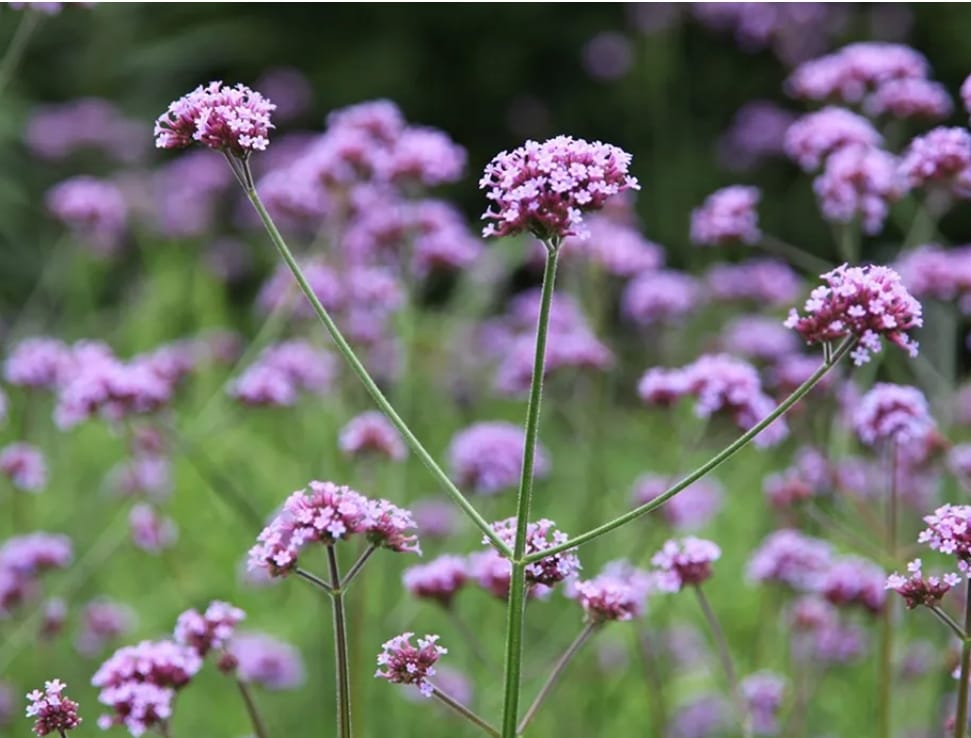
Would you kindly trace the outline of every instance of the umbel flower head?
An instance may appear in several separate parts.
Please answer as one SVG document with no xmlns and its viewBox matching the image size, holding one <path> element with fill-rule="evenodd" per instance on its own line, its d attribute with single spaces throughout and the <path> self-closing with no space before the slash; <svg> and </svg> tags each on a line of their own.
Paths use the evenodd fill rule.
<svg viewBox="0 0 971 738">
<path fill-rule="evenodd" d="M 597 141 L 591 142 L 562 135 L 541 143 L 530 140 L 512 152 L 502 151 L 487 165 L 479 184 L 495 207 L 487 210 L 482 217 L 491 222 L 484 229 L 483 236 L 502 236 L 528 231 L 542 240 L 563 238 L 567 236 L 587 237 L 587 231 L 583 224 L 581 213 L 600 209 L 608 197 L 629 189 L 640 189 L 636 179 L 627 173 L 632 156 L 618 147 Z"/>
<path fill-rule="evenodd" d="M 391 683 L 416 685 L 423 696 L 430 697 L 433 693 L 433 685 L 427 681 L 427 677 L 436 675 L 434 665 L 448 650 L 435 644 L 440 636 L 430 634 L 418 639 L 417 648 L 410 642 L 415 633 L 406 632 L 391 639 L 383 644 L 382 651 L 377 658 L 377 663 L 380 668 L 375 672 L 375 677 L 387 679 Z"/>
<path fill-rule="evenodd" d="M 933 514 L 923 517 L 928 527 L 919 534 L 918 542 L 925 543 L 933 550 L 955 556 L 962 571 L 968 571 L 971 560 L 971 506 L 945 504 L 935 510 Z"/>
<path fill-rule="evenodd" d="M 579 573 L 581 566 L 574 547 L 564 551 L 548 556 L 526 566 L 526 582 L 531 585 L 536 584 L 550 586 Z M 528 524 L 526 533 L 525 554 L 529 556 L 566 542 L 568 538 L 567 534 L 557 529 L 553 520 L 541 519 Z M 512 547 L 515 541 L 517 522 L 515 516 L 493 523 L 492 527 L 501 540 Z M 489 543 L 488 539 L 483 538 L 483 543 Z"/>
<path fill-rule="evenodd" d="M 961 577 L 955 573 L 947 573 L 942 576 L 930 576 L 925 578 L 922 571 L 922 562 L 919 558 L 908 563 L 907 568 L 908 574 L 905 576 L 895 572 L 886 579 L 886 589 L 895 591 L 903 597 L 908 609 L 912 609 L 920 605 L 924 605 L 929 607 L 937 605 L 947 592 L 960 583 Z"/>
<path fill-rule="evenodd" d="M 82 721 L 78 714 L 78 704 L 62 694 L 67 685 L 56 679 L 45 682 L 45 691 L 35 690 L 26 695 L 30 703 L 26 709 L 27 717 L 36 718 L 32 730 L 38 736 L 45 736 L 52 733 L 63 735 L 65 731 L 70 730 L 78 726 Z"/>
<path fill-rule="evenodd" d="M 711 564 L 720 558 L 721 550 L 714 542 L 690 536 L 678 541 L 669 539 L 652 558 L 651 563 L 658 568 L 656 586 L 660 591 L 677 592 L 687 585 L 699 585 L 712 575 Z"/>
<path fill-rule="evenodd" d="M 194 649 L 203 658 L 211 649 L 223 649 L 234 634 L 236 626 L 246 617 L 244 611 L 228 603 L 221 601 L 212 601 L 203 614 L 194 609 L 186 610 L 178 617 L 174 632 L 174 638 L 177 643 Z"/>
<path fill-rule="evenodd" d="M 856 366 L 868 362 L 871 354 L 881 351 L 880 336 L 885 337 L 908 352 L 912 357 L 917 355 L 918 345 L 906 332 L 923 325 L 921 305 L 907 290 L 896 271 L 886 266 L 851 267 L 845 264 L 821 276 L 826 285 L 815 287 L 805 305 L 806 316 L 800 316 L 794 308 L 784 324 L 796 330 L 808 344 L 832 342 L 852 335 L 860 342 L 851 355 Z"/>
<path fill-rule="evenodd" d="M 245 159 L 251 152 L 265 150 L 269 143 L 268 135 L 273 126 L 269 116 L 276 106 L 257 92 L 241 84 L 231 87 L 214 80 L 205 87 L 201 86 L 170 104 L 168 110 L 157 119 L 155 126 L 156 147 L 167 149 L 181 149 L 198 142 L 208 147 Z"/>
</svg>

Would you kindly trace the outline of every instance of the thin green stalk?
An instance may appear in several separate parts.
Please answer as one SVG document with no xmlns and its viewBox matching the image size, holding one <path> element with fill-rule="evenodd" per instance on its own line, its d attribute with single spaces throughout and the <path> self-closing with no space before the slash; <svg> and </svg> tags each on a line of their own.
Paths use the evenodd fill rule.
<svg viewBox="0 0 971 738">
<path fill-rule="evenodd" d="M 769 234 L 763 234 L 758 245 L 767 252 L 780 257 L 811 274 L 820 275 L 833 269 L 833 265 L 829 262 L 783 240 Z"/>
<path fill-rule="evenodd" d="M 410 448 L 439 482 L 447 493 L 497 549 L 507 557 L 512 556 L 512 550 L 495 532 L 440 467 L 398 414 L 368 372 L 328 312 L 320 302 L 260 198 L 253 184 L 248 164 L 244 162 L 243 176 L 239 178 L 248 198 L 260 217 L 272 242 L 287 265 L 320 321 L 324 325 L 342 356 L 378 406 L 400 433 Z M 237 171 L 230 161 L 233 172 Z"/>
<path fill-rule="evenodd" d="M 592 622 L 585 625 L 579 634 L 557 661 L 548 677 L 525 714 L 517 729 L 517 734 L 522 734 L 535 716 L 557 682 L 569 663 L 602 623 Z"/>
<path fill-rule="evenodd" d="M 535 452 L 538 433 L 547 338 L 557 262 L 557 242 L 544 242 L 546 257 L 539 314 L 537 324 L 534 363 L 524 432 L 525 436 L 521 477 L 517 502 L 517 527 L 512 560 L 510 589 L 508 601 L 504 680 L 504 694 L 502 720 L 502 738 L 515 738 L 517 731 L 519 698 L 521 675 L 526 596 L 525 567 L 524 558 L 531 503 Z"/>
<path fill-rule="evenodd" d="M 330 576 L 331 596 L 333 616 L 337 693 L 337 735 L 341 738 L 350 738 L 352 734 L 351 725 L 350 682 L 346 620 L 337 555 L 333 544 L 326 547 Z"/>
<path fill-rule="evenodd" d="M 371 556 L 374 554 L 378 547 L 376 544 L 369 544 L 368 546 L 346 573 L 341 582 L 341 588 L 342 592 L 346 592 L 354 578 L 358 575 Z"/>
<path fill-rule="evenodd" d="M 836 239 L 839 252 L 842 259 L 849 264 L 855 264 L 859 261 L 861 241 L 860 236 L 860 227 L 857 221 L 843 224 L 836 225 L 837 234 Z"/>
<path fill-rule="evenodd" d="M 971 639 L 965 639 L 962 644 L 957 712 L 955 723 L 954 738 L 964 738 L 966 731 L 968 712 L 969 678 L 971 680 Z M 965 634 L 971 632 L 971 583 L 967 583 L 966 588 L 966 595 L 964 625 Z"/>
<path fill-rule="evenodd" d="M 268 738 L 268 734 L 249 689 L 243 681 L 237 678 L 236 682 L 244 703 L 256 736 L 256 738 Z"/>
<path fill-rule="evenodd" d="M 456 700 L 436 686 L 431 684 L 432 690 L 432 695 L 462 717 L 480 728 L 489 735 L 495 738 L 500 738 L 499 731 L 469 708 Z"/>
<path fill-rule="evenodd" d="M 890 738 L 892 731 L 893 639 L 894 626 L 893 621 L 895 598 L 887 598 L 881 616 L 881 626 L 879 668 L 879 690 L 878 737 L 883 738 Z M 897 545 L 896 537 L 897 521 L 897 492 L 896 445 L 892 440 L 887 450 L 887 460 L 889 469 L 888 496 L 886 507 L 886 529 L 885 533 L 888 551 L 891 558 L 895 558 Z"/>
<path fill-rule="evenodd" d="M 969 639 L 969 636 L 954 619 L 938 606 L 934 605 L 930 605 L 926 608 L 931 611 L 942 623 L 950 629 L 959 640 L 963 642 Z"/>
<path fill-rule="evenodd" d="M 730 689 L 742 727 L 743 735 L 747 738 L 751 738 L 753 731 L 751 717 L 742 695 L 738 679 L 723 631 L 717 618 L 700 584 L 693 586 L 698 601 L 716 645 L 716 649 Z"/>
<path fill-rule="evenodd" d="M 334 590 L 330 584 L 304 569 L 300 568 L 295 568 L 294 573 L 301 578 L 311 583 L 329 594 L 332 594 Z"/>
<path fill-rule="evenodd" d="M 801 385 L 762 420 L 716 455 L 654 499 L 600 526 L 547 549 L 525 557 L 525 564 L 533 563 L 541 559 L 584 544 L 633 521 L 658 508 L 684 489 L 703 477 L 733 456 L 744 447 L 773 422 L 784 414 L 814 388 L 821 380 L 856 344 L 856 338 L 850 337 L 840 344 L 828 359 Z"/>
<path fill-rule="evenodd" d="M 2 94 L 21 60 L 33 33 L 41 19 L 41 14 L 27 7 L 22 13 L 22 19 L 15 32 L 0 64 L 0 94 Z"/>
</svg>

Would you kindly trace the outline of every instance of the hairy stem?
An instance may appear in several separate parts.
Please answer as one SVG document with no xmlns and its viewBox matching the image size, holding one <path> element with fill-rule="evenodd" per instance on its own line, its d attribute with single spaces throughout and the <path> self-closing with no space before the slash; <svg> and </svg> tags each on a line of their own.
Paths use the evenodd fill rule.
<svg viewBox="0 0 971 738">
<path fill-rule="evenodd" d="M 333 544 L 326 547 L 329 568 L 333 617 L 337 690 L 337 735 L 341 738 L 348 738 L 352 735 L 351 726 L 350 685 L 349 671 L 348 644 L 344 603 L 336 551 Z"/>
<path fill-rule="evenodd" d="M 516 738 L 522 659 L 522 645 L 525 614 L 526 589 L 524 556 L 531 504 L 535 450 L 538 432 L 547 338 L 557 262 L 557 243 L 545 242 L 546 257 L 539 314 L 537 323 L 534 362 L 526 418 L 522 471 L 517 501 L 517 527 L 512 560 L 510 589 L 508 601 L 504 680 L 504 694 L 502 720 L 502 738 Z"/>
<path fill-rule="evenodd" d="M 944 625 L 948 627 L 961 642 L 967 641 L 969 637 L 968 633 L 949 615 L 937 605 L 930 605 L 926 608 L 933 613 Z"/>
<path fill-rule="evenodd" d="M 495 738 L 500 738 L 499 731 L 469 708 L 456 700 L 436 686 L 432 685 L 432 695 L 455 712 L 465 719 L 479 727 L 489 735 Z"/>
<path fill-rule="evenodd" d="M 962 644 L 957 711 L 955 722 L 954 738 L 964 738 L 966 731 L 968 712 L 969 679 L 971 681 L 971 639 L 966 638 Z M 966 595 L 964 625 L 965 633 L 971 632 L 971 581 L 966 586 Z"/>
<path fill-rule="evenodd" d="M 550 693 L 569 663 L 587 641 L 594 633 L 600 624 L 595 622 L 587 623 L 575 639 L 561 656 L 525 714 L 517 729 L 517 734 L 522 734 L 538 712 L 544 701 Z"/>
<path fill-rule="evenodd" d="M 342 592 L 346 592 L 350 584 L 353 580 L 360 572 L 369 559 L 379 547 L 374 544 L 369 544 L 368 546 L 346 573 L 341 582 L 341 588 Z"/>
<path fill-rule="evenodd" d="M 236 682 L 244 703 L 255 734 L 257 738 L 268 738 L 267 732 L 252 696 L 247 685 L 241 680 L 237 678 Z"/>
<path fill-rule="evenodd" d="M 525 557 L 525 562 L 530 563 L 591 541 L 635 520 L 656 509 L 683 490 L 712 471 L 733 456 L 755 438 L 759 433 L 784 414 L 815 387 L 830 370 L 852 349 L 856 342 L 855 337 L 850 337 L 840 344 L 832 354 L 810 377 L 763 419 L 709 460 L 654 499 L 598 527 L 544 550 Z"/>
<path fill-rule="evenodd" d="M 445 491 L 500 552 L 509 557 L 513 552 L 497 535 L 432 457 L 390 403 L 345 338 L 329 313 L 320 302 L 307 280 L 302 270 L 265 207 L 252 183 L 252 176 L 245 162 L 245 176 L 240 179 L 248 198 L 260 217 L 272 242 L 287 265 L 318 318 L 326 329 L 341 355 L 378 406 L 399 432 L 410 448 L 438 481 Z"/>
<path fill-rule="evenodd" d="M 300 568 L 296 568 L 294 572 L 296 575 L 313 584 L 329 594 L 333 594 L 333 589 L 330 584 L 304 569 Z"/>
</svg>

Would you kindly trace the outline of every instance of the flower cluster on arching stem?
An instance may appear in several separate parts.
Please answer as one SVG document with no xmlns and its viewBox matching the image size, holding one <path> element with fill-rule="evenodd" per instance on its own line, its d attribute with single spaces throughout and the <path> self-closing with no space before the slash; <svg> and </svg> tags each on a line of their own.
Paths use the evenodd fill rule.
<svg viewBox="0 0 971 738">
<path fill-rule="evenodd" d="M 382 645 L 382 651 L 377 658 L 378 669 L 374 676 L 388 680 L 391 683 L 415 685 L 424 697 L 431 697 L 435 689 L 427 677 L 435 676 L 436 671 L 434 666 L 448 650 L 438 645 L 439 635 L 428 635 L 418 638 L 417 647 L 410 642 L 415 633 L 407 632 L 394 637 Z"/>
</svg>

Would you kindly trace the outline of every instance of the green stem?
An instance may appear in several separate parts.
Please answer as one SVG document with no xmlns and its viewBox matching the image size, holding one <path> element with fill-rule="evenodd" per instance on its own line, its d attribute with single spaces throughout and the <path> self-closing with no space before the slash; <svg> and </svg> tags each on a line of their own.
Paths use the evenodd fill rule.
<svg viewBox="0 0 971 738">
<path fill-rule="evenodd" d="M 949 628 L 962 643 L 969 640 L 969 636 L 954 619 L 938 606 L 934 605 L 929 605 L 927 609 L 931 611 L 943 624 Z"/>
<path fill-rule="evenodd" d="M 298 568 L 293 571 L 296 575 L 318 587 L 331 595 L 334 591 L 331 585 L 326 582 L 315 575 L 301 568 Z"/>
<path fill-rule="evenodd" d="M 469 708 L 456 700 L 436 686 L 431 684 L 432 690 L 432 695 L 444 704 L 464 718 L 479 727 L 489 735 L 495 738 L 500 738 L 499 731 Z"/>
<path fill-rule="evenodd" d="M 517 502 L 517 527 L 511 566 L 511 579 L 508 603 L 504 679 L 504 694 L 502 720 L 502 738 L 515 738 L 517 733 L 518 711 L 522 661 L 522 647 L 526 597 L 525 564 L 524 559 L 532 493 L 534 461 L 539 422 L 547 338 L 557 262 L 558 241 L 543 242 L 547 251 L 536 334 L 536 342 L 531 386 L 527 409 L 522 469 Z"/>
<path fill-rule="evenodd" d="M 258 711 L 252 696 L 246 684 L 241 680 L 237 678 L 236 682 L 257 738 L 267 738 L 267 732 Z"/>
<path fill-rule="evenodd" d="M 247 197 L 259 215 L 271 240 L 286 263 L 317 316 L 328 332 L 342 356 L 378 406 L 400 433 L 410 448 L 439 482 L 447 493 L 499 551 L 508 557 L 513 552 L 500 538 L 435 461 L 396 411 L 372 378 L 328 312 L 320 302 L 252 184 L 252 177 L 249 173 L 248 162 L 244 162 L 246 176 L 241 179 Z"/>
<path fill-rule="evenodd" d="M 968 711 L 969 678 L 971 680 L 971 639 L 965 639 L 962 645 L 957 712 L 955 723 L 954 738 L 965 738 Z M 964 625 L 965 633 L 971 632 L 971 581 L 966 586 L 966 595 Z"/>
<path fill-rule="evenodd" d="M 763 234 L 759 246 L 768 253 L 778 256 L 813 275 L 819 275 L 832 270 L 833 266 L 830 262 L 814 255 L 796 246 L 769 234 Z"/>
<path fill-rule="evenodd" d="M 0 64 L 0 95 L 4 91 L 26 50 L 29 41 L 42 16 L 29 7 L 23 11 L 23 17 L 14 34 Z"/>
<path fill-rule="evenodd" d="M 658 508 L 684 489 L 703 477 L 733 456 L 744 447 L 773 422 L 784 414 L 814 388 L 822 379 L 856 343 L 856 338 L 850 337 L 840 344 L 832 354 L 812 375 L 769 414 L 745 433 L 704 464 L 693 471 L 656 498 L 598 527 L 542 551 L 526 556 L 524 562 L 528 564 L 586 543 L 633 521 Z"/>
<path fill-rule="evenodd" d="M 854 221 L 853 222 L 837 225 L 837 244 L 841 258 L 846 262 L 852 265 L 858 263 L 860 254 L 860 228 L 858 222 Z"/>
<path fill-rule="evenodd" d="M 341 582 L 341 588 L 342 592 L 346 592 L 351 582 L 360 572 L 369 559 L 379 547 L 374 544 L 370 544 L 346 573 Z"/>
<path fill-rule="evenodd" d="M 575 639 L 561 656 L 525 714 L 517 730 L 517 734 L 522 734 L 528 726 L 570 662 L 586 642 L 594 633 L 600 624 L 596 622 L 587 623 Z"/>
<path fill-rule="evenodd" d="M 337 692 L 337 735 L 341 738 L 350 738 L 352 734 L 351 725 L 350 686 L 348 647 L 345 612 L 337 557 L 334 545 L 326 546 L 329 567 L 334 631 Z"/>
</svg>

